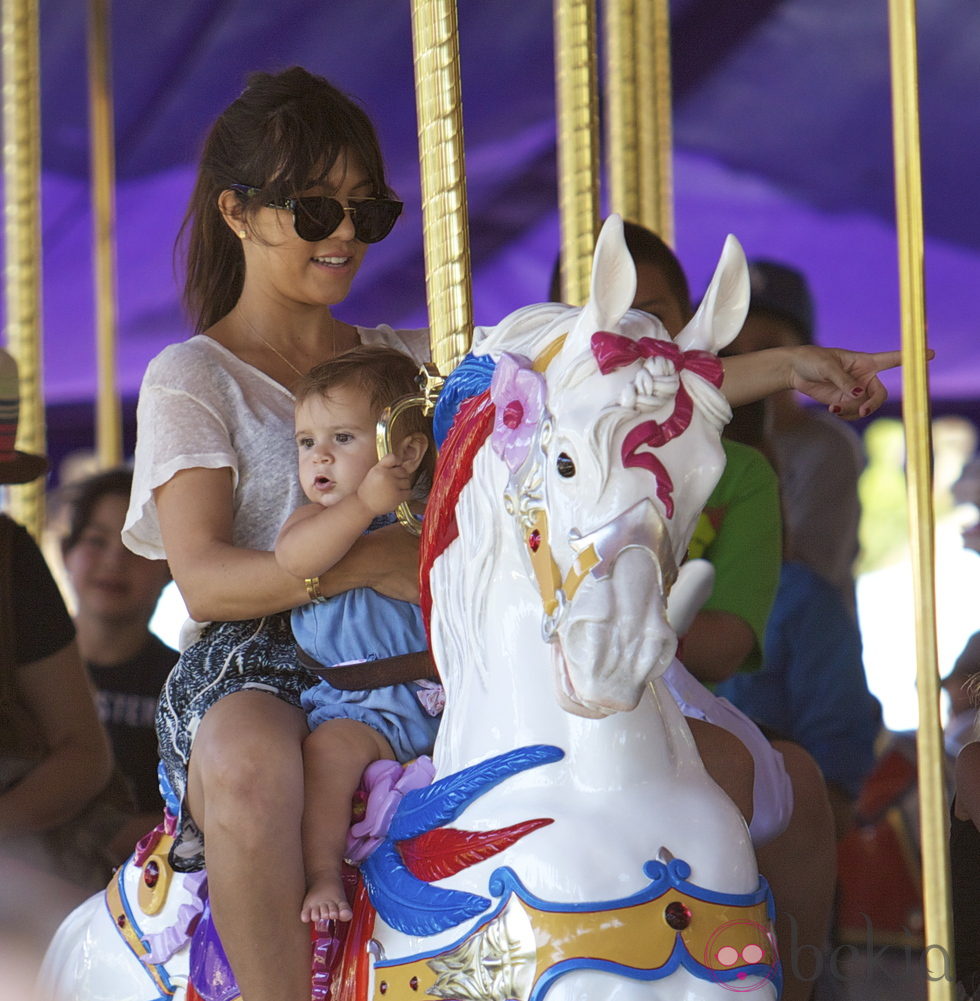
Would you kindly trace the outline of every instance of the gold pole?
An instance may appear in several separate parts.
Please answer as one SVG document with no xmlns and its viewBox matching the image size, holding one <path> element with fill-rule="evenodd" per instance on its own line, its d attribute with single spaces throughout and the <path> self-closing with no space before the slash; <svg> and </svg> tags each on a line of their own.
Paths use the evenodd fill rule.
<svg viewBox="0 0 980 1001">
<path fill-rule="evenodd" d="M 639 153 L 638 146 L 642 139 L 638 117 L 639 107 L 638 82 L 638 6 L 646 8 L 646 3 L 637 4 L 636 0 L 606 0 L 604 5 L 605 61 L 606 160 L 610 210 L 626 219 L 638 222 L 641 218 Z"/>
<path fill-rule="evenodd" d="M 639 4 L 635 34 L 638 71 L 637 85 L 638 103 L 637 114 L 639 145 L 638 149 L 640 200 L 638 221 L 672 246 L 674 239 L 671 94 L 670 29 L 668 0 L 647 0 Z"/>
<path fill-rule="evenodd" d="M 562 270 L 562 299 L 573 305 L 583 305 L 588 298 L 592 256 L 598 231 L 598 128 L 595 43 L 595 10 L 593 0 L 554 0 L 556 78 L 558 183 Z"/>
<path fill-rule="evenodd" d="M 5 286 L 8 348 L 18 363 L 20 382 L 20 415 L 18 447 L 38 455 L 46 452 L 41 349 L 41 290 L 40 153 L 38 0 L 2 0 L 2 61 L 4 146 Z M 39 539 L 44 519 L 44 479 L 11 489 L 11 514 Z"/>
<path fill-rule="evenodd" d="M 472 333 L 472 298 L 470 274 L 470 256 L 464 154 L 457 15 L 454 0 L 412 0 L 412 22 L 421 178 L 424 246 L 432 360 L 440 373 L 447 376 L 469 349 Z"/>
<path fill-rule="evenodd" d="M 927 973 L 929 1001 L 952 1001 L 956 992 L 951 970 L 946 968 L 952 955 L 948 844 L 947 840 L 943 742 L 939 716 L 938 677 L 935 624 L 934 538 L 932 500 L 930 422 L 925 334 L 924 259 L 917 69 L 916 12 L 914 0 L 889 0 L 889 10 L 899 271 L 901 298 L 903 373 L 903 416 L 907 445 L 909 514 L 916 614 L 916 646 L 919 719 L 917 746 Z"/>
<path fill-rule="evenodd" d="M 113 104 L 111 81 L 111 44 L 109 0 L 89 0 L 88 42 L 91 178 L 93 210 L 93 257 L 98 383 L 96 407 L 96 448 L 99 465 L 104 468 L 118 465 L 122 459 L 121 406 L 117 386 L 116 341 L 115 223 L 114 200 L 115 172 L 114 149 Z"/>
</svg>

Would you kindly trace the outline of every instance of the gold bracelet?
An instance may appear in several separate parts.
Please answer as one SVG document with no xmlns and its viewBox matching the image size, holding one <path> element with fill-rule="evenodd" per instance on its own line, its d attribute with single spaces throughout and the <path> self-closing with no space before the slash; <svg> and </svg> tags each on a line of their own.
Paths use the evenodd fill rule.
<svg viewBox="0 0 980 1001">
<path fill-rule="evenodd" d="M 323 596 L 320 590 L 320 580 L 318 576 L 317 577 L 307 578 L 304 581 L 307 593 L 311 602 L 318 603 L 322 603 L 326 602 L 327 598 Z"/>
</svg>

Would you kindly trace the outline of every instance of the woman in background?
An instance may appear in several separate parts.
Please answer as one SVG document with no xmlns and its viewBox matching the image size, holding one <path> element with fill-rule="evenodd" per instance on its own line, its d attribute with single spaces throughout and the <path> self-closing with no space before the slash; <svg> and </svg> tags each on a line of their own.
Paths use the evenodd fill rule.
<svg viewBox="0 0 980 1001">
<path fill-rule="evenodd" d="M 178 655 L 149 631 L 149 623 L 170 574 L 166 562 L 137 556 L 123 545 L 121 535 L 132 483 L 132 471 L 121 468 L 100 473 L 67 487 L 67 530 L 62 542 L 63 560 L 74 599 L 78 647 L 96 690 L 99 716 L 109 735 L 116 762 L 126 780 L 137 812 L 113 841 L 113 854 L 122 861 L 142 835 L 160 822 L 163 806 L 158 787 L 157 769 L 159 758 L 154 718 L 163 685 Z"/>
</svg>

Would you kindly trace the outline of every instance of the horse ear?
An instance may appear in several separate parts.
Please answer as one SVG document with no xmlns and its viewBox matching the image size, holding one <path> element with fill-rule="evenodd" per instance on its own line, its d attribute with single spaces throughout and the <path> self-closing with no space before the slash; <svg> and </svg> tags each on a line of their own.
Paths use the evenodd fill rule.
<svg viewBox="0 0 980 1001">
<path fill-rule="evenodd" d="M 745 254 L 738 240 L 732 235 L 728 235 L 712 280 L 695 315 L 675 339 L 682 351 L 698 349 L 716 353 L 732 341 L 742 328 L 749 307 L 750 285 Z"/>
<path fill-rule="evenodd" d="M 631 307 L 636 291 L 636 269 L 625 240 L 623 221 L 619 215 L 613 214 L 608 217 L 602 227 L 596 244 L 591 279 L 589 309 L 595 321 L 595 330 L 614 330 L 625 313 Z M 588 331 L 588 337 L 595 331 Z"/>
</svg>

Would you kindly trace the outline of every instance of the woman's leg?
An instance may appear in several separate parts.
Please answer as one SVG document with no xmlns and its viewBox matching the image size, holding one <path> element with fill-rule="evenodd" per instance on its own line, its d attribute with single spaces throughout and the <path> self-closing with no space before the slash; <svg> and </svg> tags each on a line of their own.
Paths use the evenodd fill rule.
<svg viewBox="0 0 980 1001">
<path fill-rule="evenodd" d="M 395 758 L 391 747 L 382 735 L 367 724 L 351 719 L 338 718 L 321 723 L 306 739 L 303 746 L 306 797 L 303 815 L 302 834 L 307 890 L 302 906 L 301 918 L 305 921 L 350 920 L 352 913 L 344 892 L 341 870 L 351 813 L 351 802 L 365 768 L 375 760 Z"/>
<path fill-rule="evenodd" d="M 311 986 L 310 929 L 298 918 L 304 886 L 300 833 L 304 791 L 301 743 L 308 732 L 302 711 L 267 693 L 243 690 L 221 699 L 207 712 L 196 735 L 190 760 L 187 793 L 190 813 L 204 833 L 211 910 L 224 947 L 239 984 L 243 1001 L 309 1001 Z"/>
</svg>

